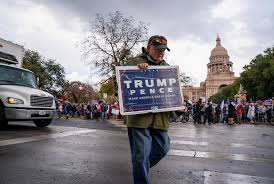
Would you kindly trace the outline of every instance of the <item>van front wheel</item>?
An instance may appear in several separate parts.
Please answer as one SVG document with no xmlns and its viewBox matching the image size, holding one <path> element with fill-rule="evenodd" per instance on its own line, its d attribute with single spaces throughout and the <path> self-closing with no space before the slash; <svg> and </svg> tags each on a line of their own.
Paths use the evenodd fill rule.
<svg viewBox="0 0 274 184">
<path fill-rule="evenodd" d="M 3 106 L 0 104 L 0 129 L 4 129 L 8 124 L 8 121 L 6 120 Z"/>
<path fill-rule="evenodd" d="M 34 120 L 34 124 L 38 127 L 45 127 L 51 124 L 52 120 L 53 119 L 46 119 L 40 120 L 41 119 L 37 120 Z"/>
</svg>

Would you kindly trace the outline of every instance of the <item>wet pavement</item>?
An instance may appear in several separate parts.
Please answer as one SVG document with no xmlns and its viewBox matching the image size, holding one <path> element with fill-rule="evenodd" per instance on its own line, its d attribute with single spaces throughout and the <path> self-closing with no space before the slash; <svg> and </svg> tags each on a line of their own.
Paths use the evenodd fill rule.
<svg viewBox="0 0 274 184">
<path fill-rule="evenodd" d="M 132 173 L 131 169 L 130 154 L 126 128 L 122 121 L 113 120 L 104 122 L 96 120 L 68 119 L 55 120 L 53 124 L 46 128 L 38 128 L 29 122 L 19 123 L 15 122 L 9 125 L 8 129 L 0 132 L 0 184 L 54 184 L 97 183 L 107 184 L 112 183 L 116 184 L 133 183 L 131 177 Z M 245 124 L 229 126 L 221 124 L 209 125 L 199 125 L 176 123 L 171 123 L 169 133 L 171 140 L 171 148 L 167 156 L 156 166 L 152 168 L 150 173 L 151 183 L 156 184 L 198 183 L 213 184 L 238 184 L 274 183 L 274 127 L 267 125 L 256 125 Z"/>
</svg>

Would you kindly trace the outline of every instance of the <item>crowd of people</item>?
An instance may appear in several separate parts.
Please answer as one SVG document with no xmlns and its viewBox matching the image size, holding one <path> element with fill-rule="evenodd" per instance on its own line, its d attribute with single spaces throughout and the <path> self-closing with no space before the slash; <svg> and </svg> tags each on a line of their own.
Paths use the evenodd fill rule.
<svg viewBox="0 0 274 184">
<path fill-rule="evenodd" d="M 262 122 L 267 123 L 273 124 L 273 105 L 267 105 L 261 102 L 248 102 L 240 104 L 235 103 L 232 99 L 224 101 L 220 104 L 215 105 L 210 100 L 206 105 L 201 99 L 193 105 L 188 104 L 188 108 L 190 109 L 193 116 L 194 123 L 206 124 L 207 121 L 210 125 L 214 123 L 226 123 L 230 125 L 237 123 L 252 123 L 257 124 Z"/>
<path fill-rule="evenodd" d="M 107 103 L 103 101 L 98 101 L 79 103 L 71 103 L 67 101 L 58 101 L 56 106 L 57 110 L 57 114 L 58 118 L 61 118 L 62 114 L 67 119 L 71 117 L 82 117 L 85 119 L 99 119 L 103 120 L 108 119 L 112 116 L 114 116 L 114 118 L 119 118 L 119 114 L 114 113 L 118 111 L 119 111 L 119 105 L 117 101 L 113 104 Z"/>
<path fill-rule="evenodd" d="M 251 102 L 247 102 L 242 104 L 236 104 L 231 100 L 224 101 L 220 104 L 214 104 L 209 100 L 207 104 L 200 99 L 197 103 L 193 103 L 189 101 L 185 101 L 185 105 L 183 111 L 175 111 L 173 117 L 172 122 L 177 121 L 187 122 L 190 118 L 191 115 L 195 124 L 204 124 L 208 123 L 210 125 L 214 123 L 226 123 L 230 125 L 237 123 L 252 123 L 257 124 L 261 122 L 274 124 L 273 120 L 274 110 L 272 105 L 266 105 L 262 103 Z M 115 104 L 110 104 L 103 101 L 98 101 L 82 103 L 72 103 L 65 101 L 58 101 L 57 108 L 58 119 L 63 115 L 68 119 L 70 117 L 82 117 L 85 119 L 99 119 L 103 120 L 108 119 L 112 117 L 116 119 L 121 119 L 122 117 L 119 112 L 119 106 L 118 102 L 113 103 Z"/>
</svg>

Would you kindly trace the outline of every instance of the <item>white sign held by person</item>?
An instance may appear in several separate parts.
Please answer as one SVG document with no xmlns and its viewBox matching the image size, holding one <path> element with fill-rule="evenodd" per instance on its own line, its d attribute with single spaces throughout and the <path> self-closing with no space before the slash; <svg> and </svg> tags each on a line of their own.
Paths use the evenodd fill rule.
<svg viewBox="0 0 274 184">
<path fill-rule="evenodd" d="M 119 115 L 119 110 L 117 109 L 113 109 L 112 108 L 111 113 L 115 115 Z"/>
</svg>

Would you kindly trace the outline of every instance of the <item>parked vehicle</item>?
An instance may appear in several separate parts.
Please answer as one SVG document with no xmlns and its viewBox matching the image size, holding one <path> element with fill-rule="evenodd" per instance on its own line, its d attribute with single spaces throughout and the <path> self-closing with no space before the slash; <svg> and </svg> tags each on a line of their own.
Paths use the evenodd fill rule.
<svg viewBox="0 0 274 184">
<path fill-rule="evenodd" d="M 29 70 L 21 68 L 22 59 L 23 55 L 23 47 L 0 38 L 0 128 L 4 128 L 8 123 L 8 121 L 20 121 L 31 120 L 39 127 L 43 127 L 47 126 L 51 123 L 55 113 L 55 103 L 53 95 L 46 92 L 38 89 L 37 81 L 35 76 L 33 72 Z"/>
</svg>

